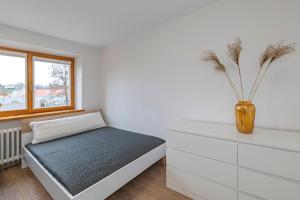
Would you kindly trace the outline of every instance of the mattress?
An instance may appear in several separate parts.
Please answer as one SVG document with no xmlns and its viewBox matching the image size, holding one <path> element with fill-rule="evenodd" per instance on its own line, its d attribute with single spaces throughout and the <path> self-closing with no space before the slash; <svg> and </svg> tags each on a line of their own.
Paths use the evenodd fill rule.
<svg viewBox="0 0 300 200">
<path fill-rule="evenodd" d="M 31 153 L 50 174 L 54 177 L 74 196 L 104 178 L 150 151 L 166 142 L 159 138 L 109 127 L 104 127 L 71 136 L 37 144 L 29 144 L 25 146 Z"/>
</svg>

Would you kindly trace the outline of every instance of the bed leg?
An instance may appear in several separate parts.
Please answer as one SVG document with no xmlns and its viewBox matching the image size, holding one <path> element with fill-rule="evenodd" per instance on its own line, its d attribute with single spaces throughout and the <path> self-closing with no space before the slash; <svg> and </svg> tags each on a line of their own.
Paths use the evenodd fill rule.
<svg viewBox="0 0 300 200">
<path fill-rule="evenodd" d="M 159 162 L 161 166 L 166 167 L 166 157 L 162 157 L 164 158 L 161 158 Z"/>
<path fill-rule="evenodd" d="M 23 169 L 28 167 L 28 166 L 25 160 L 23 159 L 21 159 L 21 168 Z"/>
</svg>

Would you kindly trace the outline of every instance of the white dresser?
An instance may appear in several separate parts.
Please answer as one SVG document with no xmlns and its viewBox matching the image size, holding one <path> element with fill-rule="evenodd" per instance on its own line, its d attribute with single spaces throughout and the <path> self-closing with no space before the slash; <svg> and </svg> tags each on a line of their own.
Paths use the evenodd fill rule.
<svg viewBox="0 0 300 200">
<path fill-rule="evenodd" d="M 250 135 L 239 134 L 234 125 L 228 125 L 187 120 L 185 120 L 168 130 L 167 137 L 167 186 L 170 188 L 194 199 L 205 200 L 300 200 L 300 133 L 277 130 L 261 129 L 256 129 L 254 133 Z"/>
</svg>

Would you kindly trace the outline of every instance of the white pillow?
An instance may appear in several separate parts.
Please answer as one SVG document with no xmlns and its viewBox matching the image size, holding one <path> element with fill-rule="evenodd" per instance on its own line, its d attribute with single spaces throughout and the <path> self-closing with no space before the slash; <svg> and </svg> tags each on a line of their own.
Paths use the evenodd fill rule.
<svg viewBox="0 0 300 200">
<path fill-rule="evenodd" d="M 75 116 L 51 120 L 36 122 L 32 122 L 28 125 L 31 127 L 33 134 L 33 139 L 32 144 L 35 144 L 47 141 L 80 133 L 86 131 L 103 127 L 107 126 L 106 125 L 102 117 L 100 112 L 91 113 Z"/>
</svg>

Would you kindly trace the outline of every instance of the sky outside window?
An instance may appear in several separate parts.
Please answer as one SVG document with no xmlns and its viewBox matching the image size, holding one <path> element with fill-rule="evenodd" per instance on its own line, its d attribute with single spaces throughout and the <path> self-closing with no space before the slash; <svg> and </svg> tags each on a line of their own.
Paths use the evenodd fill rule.
<svg viewBox="0 0 300 200">
<path fill-rule="evenodd" d="M 0 55 L 0 111 L 19 110 L 26 109 L 26 95 L 25 91 L 26 79 L 26 59 L 27 58 L 23 57 L 4 55 Z"/>
</svg>

